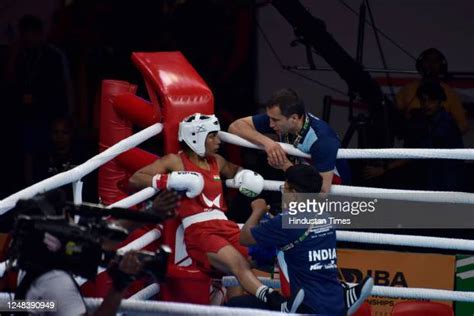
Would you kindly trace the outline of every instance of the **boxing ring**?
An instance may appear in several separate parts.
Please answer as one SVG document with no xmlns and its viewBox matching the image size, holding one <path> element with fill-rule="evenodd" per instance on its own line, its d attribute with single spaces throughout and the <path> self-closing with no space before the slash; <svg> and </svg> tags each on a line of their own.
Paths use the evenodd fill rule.
<svg viewBox="0 0 474 316">
<path fill-rule="evenodd" d="M 76 167 L 30 186 L 0 201 L 0 216 L 14 208 L 19 199 L 28 199 L 36 195 L 67 185 L 73 185 L 74 204 L 82 205 L 83 178 L 98 168 L 133 150 L 140 144 L 164 131 L 168 121 L 164 120 L 163 123 L 148 122 L 148 127 L 113 144 L 97 155 Z M 122 301 L 120 313 L 133 314 L 192 315 L 268 315 L 277 313 L 259 310 L 243 309 L 165 301 L 148 301 L 163 291 L 163 284 L 146 284 Z M 336 233 L 338 241 L 367 244 L 404 246 L 447 250 L 474 251 L 474 240 L 423 236 L 360 232 L 343 230 Z M 462 192 L 414 191 L 333 185 L 330 193 L 350 197 L 379 198 L 430 202 L 474 204 L 474 194 Z M 339 149 L 337 159 L 443 159 L 474 160 L 474 149 Z M 422 288 L 405 288 L 382 286 L 373 286 L 372 295 L 401 298 L 469 302 L 474 302 L 474 292 L 467 292 Z M 132 240 L 128 240 L 118 251 L 139 250 L 165 238 L 167 234 L 162 225 L 158 225 Z M 106 203 L 108 208 L 114 207 L 131 208 L 149 199 L 159 192 L 150 186 L 130 196 L 123 196 L 112 203 Z M 220 139 L 224 142 L 240 146 L 262 150 L 262 148 L 235 135 L 225 132 L 219 132 Z M 310 156 L 289 145 L 280 143 L 284 150 L 290 155 L 306 158 Z M 164 73 L 161 89 L 170 92 L 167 82 L 172 84 L 176 79 L 172 73 Z M 281 181 L 265 180 L 264 190 L 280 191 Z M 102 299 L 89 297 L 85 300 L 88 308 L 93 309 L 100 305 Z M 221 281 L 225 287 L 238 285 L 237 280 L 233 277 L 224 277 Z M 275 279 L 261 278 L 262 282 L 273 287 L 279 287 L 279 281 Z M 11 299 L 11 293 L 0 293 L 0 303 Z M 175 130 L 177 121 L 189 113 L 182 113 L 179 117 L 174 118 Z M 145 156 L 142 160 L 142 164 L 156 157 Z M 184 278 L 188 276 L 187 272 L 180 272 L 176 275 Z M 226 186 L 231 188 L 233 180 L 226 180 Z M 173 231 L 172 236 L 177 239 L 178 234 Z M 179 268 L 186 269 L 190 265 L 183 265 Z M 5 263 L 1 263 L 0 269 L 5 267 Z M 146 86 L 151 90 L 149 81 Z M 82 284 L 86 280 L 77 280 Z M 172 137 L 168 129 L 168 137 Z M 187 95 L 182 97 L 191 98 Z M 172 269 L 171 274 L 176 272 Z"/>
</svg>

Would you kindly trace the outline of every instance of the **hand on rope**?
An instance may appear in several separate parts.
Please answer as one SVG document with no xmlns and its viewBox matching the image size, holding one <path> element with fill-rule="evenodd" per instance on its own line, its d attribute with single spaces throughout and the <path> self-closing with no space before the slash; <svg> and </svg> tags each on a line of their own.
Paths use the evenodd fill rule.
<svg viewBox="0 0 474 316">
<path fill-rule="evenodd" d="M 281 165 L 287 160 L 286 153 L 279 143 L 272 140 L 271 140 L 266 144 L 264 144 L 264 148 L 266 152 L 268 157 L 267 156 L 268 161 L 271 166 L 276 165 Z"/>
<path fill-rule="evenodd" d="M 273 163 L 268 157 L 267 161 L 270 166 L 274 168 L 279 169 L 285 171 L 294 164 L 289 160 L 287 156 L 285 154 L 283 161 L 280 163 Z"/>
</svg>

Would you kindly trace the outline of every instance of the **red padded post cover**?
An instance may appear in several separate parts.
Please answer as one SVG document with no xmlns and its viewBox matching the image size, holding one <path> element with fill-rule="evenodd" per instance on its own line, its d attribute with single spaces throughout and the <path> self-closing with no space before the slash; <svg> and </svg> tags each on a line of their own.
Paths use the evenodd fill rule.
<svg viewBox="0 0 474 316">
<path fill-rule="evenodd" d="M 164 126 L 163 134 L 166 153 L 175 153 L 179 151 L 179 146 L 177 138 L 178 126 L 180 121 L 187 116 L 197 112 L 205 114 L 214 114 L 214 99 L 211 90 L 197 72 L 180 52 L 137 52 L 132 54 L 132 60 L 144 76 L 149 88 L 150 98 L 153 102 L 154 98 L 153 93 L 156 93 L 162 107 L 162 111 Z"/>
<path fill-rule="evenodd" d="M 135 93 L 137 87 L 125 81 L 105 80 L 102 82 L 101 95 L 100 136 L 99 143 L 100 151 L 103 151 L 123 139 L 132 135 L 132 123 L 126 119 L 119 117 L 115 111 L 113 105 L 117 96 L 124 93 Z M 119 166 L 114 159 L 104 165 L 99 169 L 98 188 L 99 192 L 99 196 L 104 204 L 108 205 L 126 197 L 127 195 L 120 191 L 117 187 L 118 183 L 128 176 L 126 172 Z"/>
<path fill-rule="evenodd" d="M 369 303 L 368 302 L 364 302 L 360 307 L 352 316 L 371 316 L 372 314 L 372 309 Z"/>
<path fill-rule="evenodd" d="M 161 117 L 160 110 L 158 106 L 137 96 L 133 93 L 129 93 L 125 92 L 116 96 L 115 101 L 113 105 L 115 111 L 120 117 L 125 118 L 132 123 L 144 128 L 161 121 Z"/>
<path fill-rule="evenodd" d="M 448 305 L 436 302 L 414 301 L 404 301 L 396 303 L 392 310 L 391 315 L 394 316 L 454 316 L 453 309 Z"/>
</svg>

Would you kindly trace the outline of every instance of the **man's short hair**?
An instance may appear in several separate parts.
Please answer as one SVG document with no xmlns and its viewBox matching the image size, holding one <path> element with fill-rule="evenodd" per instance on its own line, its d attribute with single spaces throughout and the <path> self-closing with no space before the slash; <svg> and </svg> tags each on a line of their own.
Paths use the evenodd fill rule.
<svg viewBox="0 0 474 316">
<path fill-rule="evenodd" d="M 302 100 L 294 90 L 289 88 L 285 88 L 275 92 L 267 103 L 265 107 L 270 108 L 277 106 L 279 107 L 282 114 L 283 115 L 288 118 L 293 114 L 297 114 L 300 118 L 305 112 L 305 108 Z"/>
<path fill-rule="evenodd" d="M 428 79 L 424 79 L 426 80 L 422 80 L 417 90 L 416 94 L 418 98 L 420 101 L 427 100 L 436 100 L 440 102 L 442 102 L 446 101 L 447 97 L 443 88 L 440 83 L 436 80 Z"/>
<path fill-rule="evenodd" d="M 312 166 L 303 164 L 299 164 L 289 167 L 285 172 L 285 177 L 288 185 L 299 193 L 318 193 L 321 191 L 322 183 L 322 178 L 318 171 Z"/>
</svg>

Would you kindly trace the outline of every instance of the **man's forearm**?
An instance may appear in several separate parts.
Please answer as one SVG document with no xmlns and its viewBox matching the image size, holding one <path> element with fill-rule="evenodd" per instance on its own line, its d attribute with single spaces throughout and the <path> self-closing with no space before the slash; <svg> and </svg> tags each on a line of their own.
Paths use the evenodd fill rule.
<svg viewBox="0 0 474 316">
<path fill-rule="evenodd" d="M 238 120 L 234 122 L 229 126 L 229 132 L 237 135 L 253 143 L 264 146 L 269 142 L 272 141 L 270 138 L 264 135 L 259 132 L 251 125 L 243 120 Z"/>
<path fill-rule="evenodd" d="M 323 179 L 323 181 L 321 189 L 321 193 L 330 193 L 332 184 L 332 181 L 325 179 Z"/>
<path fill-rule="evenodd" d="M 256 242 L 253 237 L 251 233 L 251 229 L 256 226 L 257 226 L 260 220 L 261 216 L 255 212 L 252 212 L 252 213 L 244 225 L 241 230 L 240 243 L 246 246 L 250 246 L 256 244 Z"/>
</svg>

